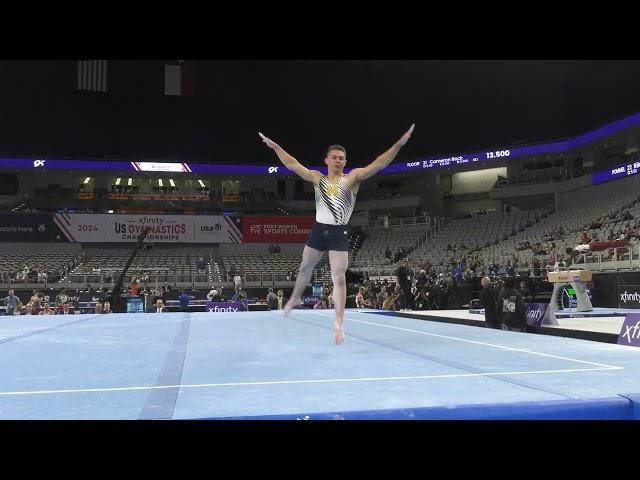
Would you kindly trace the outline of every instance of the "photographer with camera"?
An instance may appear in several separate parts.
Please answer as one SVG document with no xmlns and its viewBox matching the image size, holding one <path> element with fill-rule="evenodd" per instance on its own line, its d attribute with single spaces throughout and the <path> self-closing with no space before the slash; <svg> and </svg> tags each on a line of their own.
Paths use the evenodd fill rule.
<svg viewBox="0 0 640 480">
<path fill-rule="evenodd" d="M 515 288 L 515 278 L 509 277 L 505 279 L 505 285 L 503 290 L 499 296 L 497 307 L 498 318 L 500 321 L 502 329 L 511 331 L 526 332 L 526 310 L 524 301 L 522 295 Z"/>
<path fill-rule="evenodd" d="M 240 311 L 248 311 L 248 304 L 246 299 L 246 295 L 242 288 L 243 287 L 238 287 L 232 298 L 232 302 L 239 303 L 240 303 Z"/>
<path fill-rule="evenodd" d="M 414 304 L 417 310 L 425 310 L 429 309 L 429 305 L 431 301 L 430 287 L 428 278 L 425 270 L 423 268 L 419 274 L 417 278 L 416 285 L 416 292 L 414 298 Z"/>
</svg>

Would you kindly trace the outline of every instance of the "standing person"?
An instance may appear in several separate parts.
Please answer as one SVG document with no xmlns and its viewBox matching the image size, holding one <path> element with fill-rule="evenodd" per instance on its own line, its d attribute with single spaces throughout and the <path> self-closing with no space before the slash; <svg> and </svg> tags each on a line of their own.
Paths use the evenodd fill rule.
<svg viewBox="0 0 640 480">
<path fill-rule="evenodd" d="M 287 302 L 286 299 L 283 294 L 283 290 L 279 289 L 277 293 L 277 294 L 275 302 L 275 309 L 280 310 L 284 310 Z"/>
<path fill-rule="evenodd" d="M 405 257 L 396 271 L 396 281 L 402 291 L 401 300 L 402 310 L 413 310 L 414 304 L 414 298 L 411 291 L 412 287 L 412 273 L 409 266 L 409 260 Z"/>
<path fill-rule="evenodd" d="M 179 298 L 180 310 L 184 312 L 187 312 L 188 310 L 190 298 L 188 294 L 187 293 L 183 291 L 180 296 Z"/>
<path fill-rule="evenodd" d="M 497 307 L 498 293 L 488 277 L 482 277 L 481 283 L 483 287 L 483 291 L 480 293 L 479 298 L 481 304 L 485 310 L 485 322 L 487 327 L 496 329 L 500 329 L 500 324 L 497 313 Z"/>
<path fill-rule="evenodd" d="M 276 310 L 277 308 L 277 295 L 273 292 L 273 288 L 269 287 L 271 288 L 268 288 L 268 293 L 266 299 L 270 310 Z"/>
<path fill-rule="evenodd" d="M 17 306 L 20 302 L 20 299 L 14 294 L 14 290 L 10 289 L 8 292 L 8 296 L 4 298 L 5 303 L 6 307 L 6 315 L 13 315 L 15 310 Z"/>
<path fill-rule="evenodd" d="M 345 176 L 344 171 L 346 163 L 346 149 L 340 145 L 332 145 L 328 147 L 324 161 L 328 168 L 326 177 L 320 171 L 307 169 L 277 144 L 259 132 L 259 135 L 268 147 L 272 148 L 285 167 L 314 185 L 316 205 L 316 222 L 304 248 L 301 265 L 292 294 L 284 310 L 285 315 L 301 303 L 303 290 L 309 282 L 314 268 L 327 250 L 328 252 L 334 289 L 336 344 L 341 345 L 344 341 L 344 311 L 346 300 L 346 284 L 345 273 L 347 269 L 349 246 L 347 232 L 347 225 L 354 208 L 357 194 L 361 182 L 371 177 L 389 165 L 409 139 L 414 130 L 414 124 L 410 129 L 395 143 L 366 167 L 353 169 Z"/>
</svg>

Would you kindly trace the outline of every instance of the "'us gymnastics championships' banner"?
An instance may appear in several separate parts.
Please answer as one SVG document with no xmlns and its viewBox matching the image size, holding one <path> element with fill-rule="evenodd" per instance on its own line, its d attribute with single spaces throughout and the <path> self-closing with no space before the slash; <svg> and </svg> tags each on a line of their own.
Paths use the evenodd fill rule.
<svg viewBox="0 0 640 480">
<path fill-rule="evenodd" d="M 283 243 L 305 243 L 309 236 L 312 227 L 315 222 L 315 217 L 291 216 L 243 216 L 243 232 L 242 241 L 245 243 L 251 242 L 256 243 L 270 243 L 274 242 Z"/>
<path fill-rule="evenodd" d="M 53 222 L 68 242 L 133 242 L 148 227 L 150 231 L 146 241 L 157 243 L 189 242 L 198 243 L 242 243 L 242 218 L 237 216 L 187 215 L 161 215 L 75 214 L 54 214 Z"/>
</svg>

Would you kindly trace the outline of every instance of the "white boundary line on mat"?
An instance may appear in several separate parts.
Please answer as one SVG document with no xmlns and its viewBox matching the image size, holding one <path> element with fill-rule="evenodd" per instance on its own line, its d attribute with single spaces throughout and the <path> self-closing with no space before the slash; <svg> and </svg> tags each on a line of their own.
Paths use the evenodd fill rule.
<svg viewBox="0 0 640 480">
<path fill-rule="evenodd" d="M 453 340 L 487 346 L 512 351 L 520 352 L 553 358 L 602 367 L 609 369 L 624 369 L 624 367 L 613 366 L 600 363 L 587 361 L 543 353 L 530 350 L 509 347 L 502 345 L 471 340 L 463 338 L 437 334 L 416 330 L 371 322 L 344 317 L 345 319 L 354 322 L 367 324 L 385 328 L 400 330 L 425 335 Z M 316 312 L 310 312 L 316 315 L 333 318 L 333 315 L 328 315 Z M 353 312 L 356 313 L 367 314 L 364 312 Z M 346 332 L 346 336 L 348 337 L 348 332 Z"/>
<path fill-rule="evenodd" d="M 609 367 L 605 368 L 566 369 L 554 370 L 524 371 L 456 374 L 413 376 L 374 377 L 360 378 L 305 380 L 292 380 L 270 381 L 213 383 L 201 384 L 146 386 L 77 389 L 0 392 L 0 396 L 41 395 L 75 393 L 109 392 L 126 391 L 185 388 L 199 388 L 222 387 L 249 386 L 280 385 L 358 382 L 414 380 L 449 378 L 474 377 L 505 375 L 542 374 L 593 371 L 599 371 L 616 369 L 624 369 L 621 367 Z"/>
</svg>

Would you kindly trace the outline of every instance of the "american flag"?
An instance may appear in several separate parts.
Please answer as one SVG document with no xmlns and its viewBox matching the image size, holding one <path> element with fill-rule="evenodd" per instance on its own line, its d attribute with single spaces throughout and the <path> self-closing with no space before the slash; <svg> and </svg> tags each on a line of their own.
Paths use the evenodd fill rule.
<svg viewBox="0 0 640 480">
<path fill-rule="evenodd" d="M 99 92 L 107 92 L 108 64 L 108 60 L 79 60 L 77 68 L 77 89 L 81 90 Z"/>
</svg>

